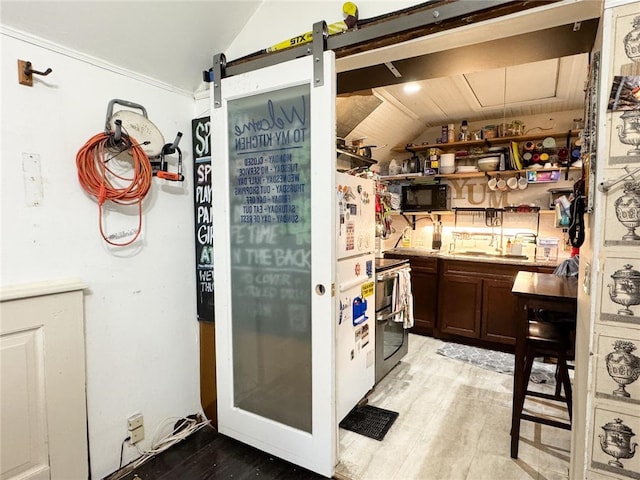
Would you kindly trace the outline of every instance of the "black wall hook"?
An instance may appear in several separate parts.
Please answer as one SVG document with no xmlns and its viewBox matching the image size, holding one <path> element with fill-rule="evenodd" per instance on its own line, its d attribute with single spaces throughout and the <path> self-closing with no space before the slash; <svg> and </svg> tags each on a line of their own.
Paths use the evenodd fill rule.
<svg viewBox="0 0 640 480">
<path fill-rule="evenodd" d="M 31 62 L 27 61 L 25 67 L 24 72 L 27 76 L 35 74 L 45 76 L 49 75 L 53 71 L 51 68 L 47 68 L 44 72 L 33 70 Z"/>
<path fill-rule="evenodd" d="M 44 72 L 38 71 L 33 69 L 31 61 L 18 60 L 18 65 L 19 83 L 23 85 L 29 86 L 33 86 L 33 75 L 35 74 L 45 76 L 49 75 L 53 71 L 51 68 L 47 68 Z"/>
</svg>

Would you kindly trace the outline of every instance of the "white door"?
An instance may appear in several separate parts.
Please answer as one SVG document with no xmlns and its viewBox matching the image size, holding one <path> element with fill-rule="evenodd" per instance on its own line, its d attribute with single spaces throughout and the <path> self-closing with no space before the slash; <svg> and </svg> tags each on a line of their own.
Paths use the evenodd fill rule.
<svg viewBox="0 0 640 480">
<path fill-rule="evenodd" d="M 215 304 L 218 417 L 220 432 L 303 467 L 329 477 L 336 462 L 335 383 L 335 330 L 334 313 L 335 251 L 334 198 L 336 157 L 335 146 L 335 58 L 333 52 L 324 52 L 324 86 L 314 86 L 313 57 L 309 56 L 222 80 L 220 109 L 212 105 L 212 146 Z"/>
<path fill-rule="evenodd" d="M 0 372 L 2 399 L 0 403 L 0 479 L 5 480 L 83 480 L 89 477 L 88 458 L 85 379 L 83 292 L 84 285 L 74 281 L 50 282 L 2 288 L 0 294 Z"/>
</svg>

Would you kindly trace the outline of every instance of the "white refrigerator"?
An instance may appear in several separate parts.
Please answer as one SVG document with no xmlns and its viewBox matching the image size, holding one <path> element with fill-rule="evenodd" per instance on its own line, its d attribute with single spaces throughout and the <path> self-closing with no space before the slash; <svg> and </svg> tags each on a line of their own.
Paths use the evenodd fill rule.
<svg viewBox="0 0 640 480">
<path fill-rule="evenodd" d="M 337 292 L 336 365 L 336 385 L 337 421 L 340 422 L 374 386 L 375 374 L 375 182 L 369 179 L 338 173 L 336 179 L 337 210 L 336 287 Z"/>
</svg>

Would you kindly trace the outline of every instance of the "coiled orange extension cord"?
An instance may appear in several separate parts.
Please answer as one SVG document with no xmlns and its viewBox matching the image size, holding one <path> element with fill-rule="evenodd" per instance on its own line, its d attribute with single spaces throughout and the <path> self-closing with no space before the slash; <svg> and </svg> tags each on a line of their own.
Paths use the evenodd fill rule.
<svg viewBox="0 0 640 480">
<path fill-rule="evenodd" d="M 108 167 L 108 162 L 119 154 L 113 154 L 110 158 L 104 154 L 109 152 L 105 148 L 114 144 L 113 135 L 106 133 L 100 133 L 90 138 L 77 153 L 76 160 L 79 182 L 86 193 L 96 198 L 99 206 L 99 229 L 104 240 L 112 246 L 126 246 L 131 244 L 140 236 L 142 225 L 142 202 L 150 188 L 153 175 L 149 159 L 139 144 L 131 137 L 122 134 L 120 149 L 131 151 L 133 160 L 133 178 L 126 178 L 116 173 Z M 107 238 L 104 232 L 102 223 L 102 206 L 107 200 L 124 205 L 138 204 L 139 218 L 137 232 L 133 238 L 125 243 L 116 243 Z M 119 188 L 111 182 L 116 179 L 124 182 L 129 181 L 130 183 Z"/>
</svg>

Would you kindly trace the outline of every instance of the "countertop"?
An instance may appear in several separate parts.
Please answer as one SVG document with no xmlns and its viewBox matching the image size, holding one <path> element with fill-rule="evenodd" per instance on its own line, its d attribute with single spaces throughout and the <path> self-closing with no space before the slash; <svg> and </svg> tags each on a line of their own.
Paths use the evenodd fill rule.
<svg viewBox="0 0 640 480">
<path fill-rule="evenodd" d="M 480 252 L 468 253 L 451 253 L 443 251 L 417 247 L 404 247 L 387 250 L 382 253 L 386 254 L 403 255 L 410 257 L 435 257 L 444 259 L 455 260 L 505 264 L 518 265 L 525 265 L 548 266 L 554 267 L 563 262 L 565 258 L 560 256 L 555 260 L 548 260 L 536 259 L 532 257 L 491 254 L 484 254 Z"/>
<path fill-rule="evenodd" d="M 400 266 L 409 265 L 409 259 L 397 259 L 379 258 L 375 258 L 375 266 L 376 272 L 382 272 L 386 270 L 392 269 Z"/>
</svg>

